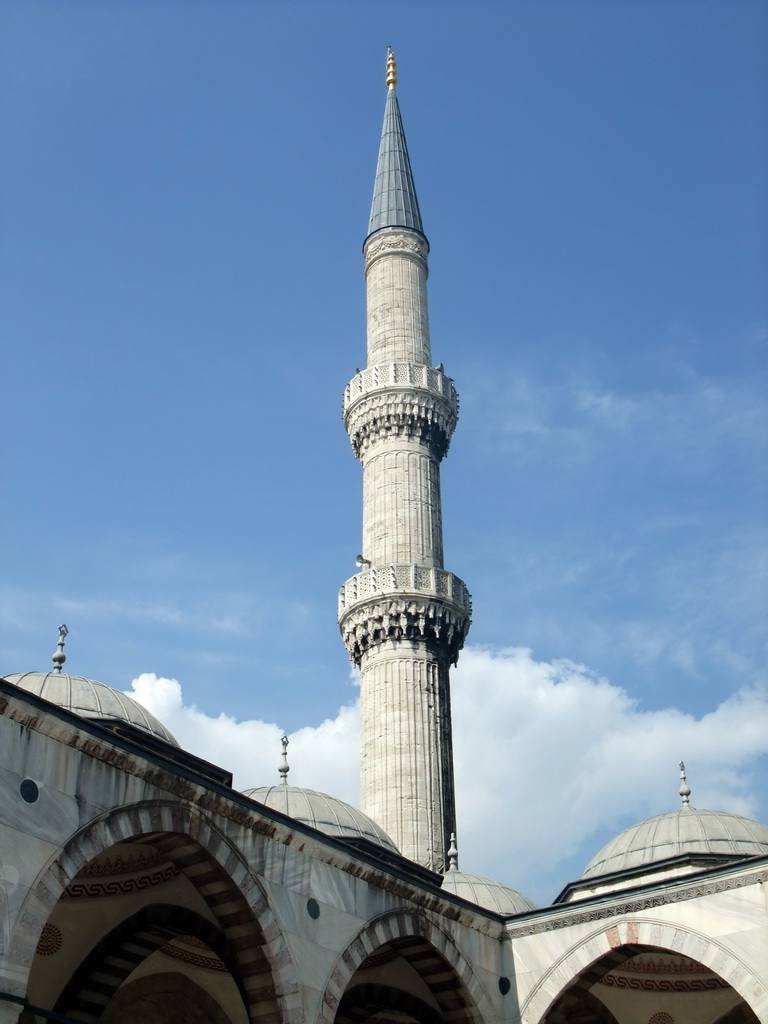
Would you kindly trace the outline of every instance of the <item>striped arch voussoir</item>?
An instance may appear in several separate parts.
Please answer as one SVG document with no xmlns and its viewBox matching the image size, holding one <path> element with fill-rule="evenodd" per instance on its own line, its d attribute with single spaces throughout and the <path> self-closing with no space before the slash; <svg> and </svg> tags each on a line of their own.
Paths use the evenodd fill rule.
<svg viewBox="0 0 768 1024">
<path fill-rule="evenodd" d="M 229 946 L 233 950 L 252 1022 L 271 1024 L 287 1019 L 298 1021 L 302 1017 L 296 970 L 276 919 L 255 876 L 233 843 L 196 809 L 176 804 L 148 803 L 121 809 L 94 821 L 73 836 L 31 892 L 12 942 L 12 956 L 17 964 L 30 967 L 42 928 L 65 888 L 91 859 L 117 843 L 132 841 L 154 846 L 190 880 L 212 911 Z"/>
<path fill-rule="evenodd" d="M 625 920 L 594 932 L 574 945 L 558 960 L 521 1006 L 521 1024 L 559 1024 L 558 1012 L 550 1012 L 566 993 L 587 990 L 603 976 L 632 956 L 651 950 L 675 953 L 699 962 L 711 970 L 737 991 L 760 1020 L 768 1020 L 768 990 L 751 974 L 737 957 L 707 936 L 679 925 L 648 920 Z"/>
<path fill-rule="evenodd" d="M 495 1019 L 495 1014 L 489 1000 L 468 962 L 451 938 L 425 914 L 416 911 L 400 910 L 376 918 L 360 931 L 337 960 L 324 992 L 319 1020 L 323 1024 L 335 1024 L 337 1014 L 355 973 L 374 952 L 385 945 L 410 962 L 430 989 L 440 1008 L 440 1016 L 446 1024 L 462 1021 L 478 1024 Z M 351 1012 L 347 1000 L 341 1014 L 342 1019 Z"/>
</svg>

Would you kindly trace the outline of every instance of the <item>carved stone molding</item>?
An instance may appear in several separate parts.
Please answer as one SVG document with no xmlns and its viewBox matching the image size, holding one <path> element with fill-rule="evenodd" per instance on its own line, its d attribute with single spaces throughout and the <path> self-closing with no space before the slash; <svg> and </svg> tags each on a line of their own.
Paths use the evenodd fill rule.
<svg viewBox="0 0 768 1024">
<path fill-rule="evenodd" d="M 717 880 L 703 881 L 692 885 L 671 889 L 657 890 L 647 896 L 621 902 L 608 906 L 589 907 L 583 910 L 525 925 L 516 926 L 511 923 L 507 926 L 506 937 L 512 939 L 521 936 L 538 934 L 580 924 L 637 912 L 729 890 L 753 884 L 763 884 L 768 881 L 768 870 L 757 873 Z"/>
<path fill-rule="evenodd" d="M 645 976 L 670 976 L 674 977 L 697 976 L 708 973 L 708 969 L 704 967 L 698 962 L 687 957 L 675 954 L 667 955 L 646 955 L 640 954 L 624 961 L 615 970 L 625 974 L 635 974 Z"/>
<path fill-rule="evenodd" d="M 714 975 L 703 977 L 683 979 L 679 978 L 654 978 L 632 977 L 616 973 L 609 973 L 601 978 L 596 984 L 619 989 L 634 991 L 665 993 L 692 992 L 705 992 L 731 988 L 727 982 Z"/>
<path fill-rule="evenodd" d="M 369 570 L 350 579 L 341 589 L 339 597 L 339 624 L 350 658 L 359 665 L 363 655 L 370 648 L 390 640 L 407 640 L 437 645 L 447 653 L 450 662 L 455 663 L 469 628 L 471 615 L 471 600 L 465 584 L 457 577 L 445 571 L 427 567 L 394 565 Z"/>
<path fill-rule="evenodd" d="M 162 867 L 148 873 L 129 877 L 114 877 L 101 879 L 97 881 L 80 880 L 79 877 L 69 884 L 62 895 L 62 899 L 68 899 L 87 898 L 91 899 L 125 895 L 131 893 L 144 891 L 172 880 L 178 872 L 177 868 L 172 863 L 166 863 Z"/>
<path fill-rule="evenodd" d="M 343 402 L 344 422 L 355 454 L 358 458 L 376 440 L 396 437 L 416 440 L 428 445 L 437 459 L 442 459 L 447 452 L 458 417 L 458 396 L 452 381 L 441 370 L 421 364 L 405 363 L 378 364 L 358 373 L 345 390 Z"/>
<path fill-rule="evenodd" d="M 357 603 L 392 596 L 398 597 L 413 593 L 416 600 L 422 597 L 446 600 L 459 607 L 469 617 L 471 613 L 471 599 L 465 583 L 456 575 L 444 569 L 416 564 L 387 564 L 380 566 L 373 566 L 351 577 L 340 590 L 338 607 L 339 617 Z"/>
<path fill-rule="evenodd" d="M 228 969 L 221 959 L 215 955 L 211 949 L 194 936 L 182 935 L 160 947 L 160 952 L 165 955 L 205 970 L 226 973 Z M 193 946 L 202 952 L 196 952 L 186 947 Z"/>
<path fill-rule="evenodd" d="M 115 857 L 106 856 L 95 860 L 85 865 L 79 873 L 77 879 L 105 877 L 134 874 L 147 869 L 157 867 L 162 863 L 162 858 L 158 851 L 148 846 L 146 849 L 137 854 L 131 853 L 125 857 L 118 853 Z"/>
<path fill-rule="evenodd" d="M 458 408 L 458 396 L 452 379 L 445 374 L 443 370 L 420 363 L 398 362 L 376 364 L 358 372 L 345 389 L 343 407 L 345 415 L 356 401 L 370 392 L 390 388 L 416 388 L 429 391 L 446 399 Z"/>
<path fill-rule="evenodd" d="M 413 232 L 388 231 L 390 232 L 378 232 L 368 240 L 364 247 L 366 272 L 376 260 L 382 257 L 397 254 L 401 254 L 411 257 L 416 257 L 426 264 L 429 247 L 425 238 Z"/>
<path fill-rule="evenodd" d="M 370 395 L 358 402 L 344 420 L 355 455 L 359 458 L 379 440 L 404 439 L 418 442 L 427 446 L 437 460 L 441 460 L 447 453 L 456 421 L 456 409 L 445 400 L 426 392 L 386 392 Z"/>
</svg>

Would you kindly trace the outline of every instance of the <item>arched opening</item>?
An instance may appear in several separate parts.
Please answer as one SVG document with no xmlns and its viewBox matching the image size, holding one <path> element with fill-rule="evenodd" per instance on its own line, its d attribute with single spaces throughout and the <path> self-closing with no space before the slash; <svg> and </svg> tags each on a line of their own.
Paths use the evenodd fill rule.
<svg viewBox="0 0 768 1024">
<path fill-rule="evenodd" d="M 153 824 L 173 824 L 179 831 L 147 831 L 111 842 L 85 862 L 81 852 L 99 847 L 92 834 L 75 837 L 37 887 L 36 896 L 48 894 L 55 878 L 60 880 L 59 890 L 38 939 L 30 970 L 26 996 L 26 1005 L 87 1023 L 122 1024 L 123 1019 L 157 1020 L 163 1024 L 183 1018 L 203 1024 L 255 1024 L 283 1016 L 270 960 L 282 943 L 265 900 L 237 851 L 218 833 L 207 833 L 199 821 L 185 822 L 181 807 L 152 808 Z M 104 840 L 129 831 L 125 822 L 99 822 L 99 839 Z M 202 993 L 185 1017 L 179 1007 L 190 1004 L 189 992 Z M 271 945 L 265 940 L 264 921 L 271 933 Z M 173 992 L 180 986 L 185 994 L 177 999 Z"/>
<path fill-rule="evenodd" d="M 613 949 L 575 977 L 549 1008 L 541 1020 L 541 1024 L 687 1024 L 759 1024 L 758 1018 L 741 995 L 724 979 L 705 965 L 685 955 L 656 947 L 633 945 L 624 945 Z"/>
<path fill-rule="evenodd" d="M 421 914 L 398 912 L 372 922 L 345 951 L 333 976 L 324 1002 L 335 1011 L 324 1018 L 334 1024 L 452 1024 L 459 1021 L 480 1023 L 486 1015 L 489 1019 L 493 1011 L 486 1005 L 486 998 L 469 965 L 449 937 Z M 341 991 L 337 1002 L 331 994 L 334 990 Z"/>
</svg>

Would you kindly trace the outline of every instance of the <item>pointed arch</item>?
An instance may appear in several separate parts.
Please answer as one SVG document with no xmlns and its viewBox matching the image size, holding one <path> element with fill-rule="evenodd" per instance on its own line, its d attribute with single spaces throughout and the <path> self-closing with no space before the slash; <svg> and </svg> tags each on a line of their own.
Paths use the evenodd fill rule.
<svg viewBox="0 0 768 1024">
<path fill-rule="evenodd" d="M 327 982 L 318 1019 L 323 1024 L 334 1024 L 339 1009 L 350 1018 L 352 1013 L 341 1004 L 357 970 L 381 947 L 388 947 L 410 962 L 430 990 L 440 1010 L 441 1019 L 448 1024 L 461 1020 L 477 1023 L 494 1020 L 496 1015 L 488 997 L 466 958 L 447 933 L 423 912 L 402 909 L 380 916 L 363 927 L 339 957 Z"/>
<path fill-rule="evenodd" d="M 290 952 L 260 884 L 234 843 L 196 808 L 168 802 L 153 801 L 121 808 L 89 823 L 72 836 L 29 892 L 11 942 L 11 959 L 28 974 L 43 926 L 65 890 L 84 866 L 100 854 L 119 843 L 128 842 L 151 844 L 184 874 L 209 906 L 230 949 L 251 1021 L 265 1022 L 288 1018 L 300 1021 L 303 1017 L 297 978 Z"/>
<path fill-rule="evenodd" d="M 628 919 L 596 930 L 577 941 L 557 960 L 521 1005 L 522 1024 L 539 1024 L 559 999 L 575 984 L 586 989 L 630 957 L 652 950 L 674 953 L 697 961 L 717 975 L 732 987 L 758 1019 L 768 1019 L 768 990 L 739 957 L 708 936 L 679 924 L 650 919 Z"/>
</svg>

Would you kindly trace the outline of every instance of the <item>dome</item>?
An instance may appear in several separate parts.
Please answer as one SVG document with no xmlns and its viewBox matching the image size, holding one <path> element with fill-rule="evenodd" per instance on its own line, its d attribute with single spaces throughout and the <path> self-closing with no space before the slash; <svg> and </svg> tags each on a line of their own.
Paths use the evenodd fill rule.
<svg viewBox="0 0 768 1024">
<path fill-rule="evenodd" d="M 505 916 L 519 914 L 538 908 L 517 890 L 487 878 L 450 869 L 444 876 L 442 884 L 443 890 L 454 894 L 479 906 Z"/>
<path fill-rule="evenodd" d="M 53 671 L 48 673 L 34 672 L 11 674 L 3 677 L 9 682 L 31 693 L 87 719 L 98 720 L 119 720 L 127 723 L 174 746 L 180 745 L 162 723 L 134 699 L 100 682 Z"/>
<path fill-rule="evenodd" d="M 655 816 L 627 829 L 605 846 L 589 863 L 581 878 L 589 878 L 620 871 L 639 868 L 672 858 L 688 854 L 705 854 L 719 856 L 726 860 L 737 858 L 768 855 L 768 827 L 748 818 L 722 811 L 698 810 L 686 804 L 678 810 Z"/>
<path fill-rule="evenodd" d="M 354 839 L 363 838 L 378 845 L 391 852 L 399 853 L 393 842 L 380 826 L 362 812 L 341 800 L 317 791 L 281 784 L 273 786 L 245 790 L 244 795 L 331 836 Z"/>
</svg>

